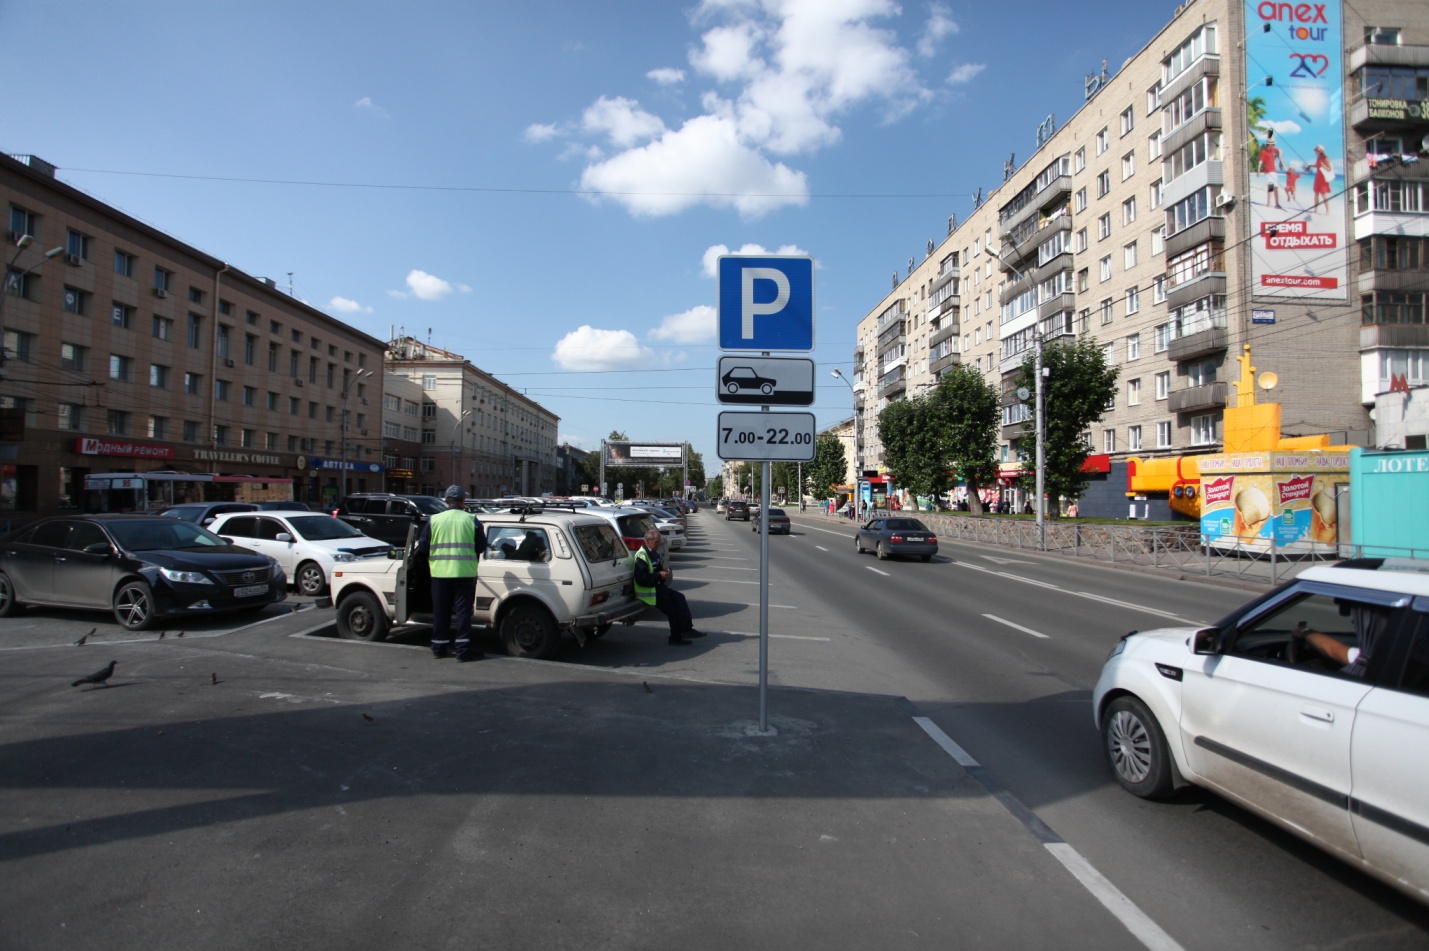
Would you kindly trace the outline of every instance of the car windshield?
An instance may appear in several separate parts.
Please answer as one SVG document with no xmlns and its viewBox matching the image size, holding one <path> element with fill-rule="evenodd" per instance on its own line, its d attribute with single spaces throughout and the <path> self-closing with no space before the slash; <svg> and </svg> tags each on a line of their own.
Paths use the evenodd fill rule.
<svg viewBox="0 0 1429 951">
<path fill-rule="evenodd" d="M 438 514 L 446 510 L 447 506 L 440 499 L 419 497 L 410 499 L 410 500 L 417 508 L 420 513 L 424 515 L 430 516 Z"/>
<path fill-rule="evenodd" d="M 770 517 L 777 516 L 787 516 L 783 509 L 771 507 L 769 510 Z"/>
<path fill-rule="evenodd" d="M 909 518 L 888 518 L 885 524 L 887 529 L 891 530 L 912 531 L 927 531 L 926 527 L 918 520 Z"/>
<path fill-rule="evenodd" d="M 362 533 L 340 519 L 327 515 L 314 514 L 310 516 L 297 516 L 289 517 L 285 520 L 301 538 L 312 541 L 362 537 Z"/>
<path fill-rule="evenodd" d="M 107 527 L 121 548 L 132 552 L 187 548 L 200 548 L 225 546 L 230 544 L 211 532 L 192 523 L 180 520 L 156 518 L 130 521 L 118 521 L 106 523 Z"/>
<path fill-rule="evenodd" d="M 207 507 L 195 505 L 193 506 L 176 506 L 165 510 L 158 514 L 162 517 L 174 518 L 189 521 L 196 521 Z"/>
</svg>

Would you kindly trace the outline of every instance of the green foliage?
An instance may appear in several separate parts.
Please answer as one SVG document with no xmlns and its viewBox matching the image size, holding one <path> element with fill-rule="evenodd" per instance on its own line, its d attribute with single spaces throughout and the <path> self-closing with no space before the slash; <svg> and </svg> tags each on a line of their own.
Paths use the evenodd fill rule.
<svg viewBox="0 0 1429 951">
<path fill-rule="evenodd" d="M 951 485 L 940 417 L 930 396 L 920 396 L 910 400 L 898 400 L 889 404 L 878 416 L 879 435 L 884 449 L 884 461 L 898 486 L 905 488 L 916 495 L 937 496 L 947 491 Z"/>
<path fill-rule="evenodd" d="M 970 511 L 981 515 L 982 505 L 979 490 L 995 483 L 998 470 L 996 456 L 999 443 L 1001 415 L 998 390 L 985 380 L 981 372 L 968 366 L 958 365 L 942 376 L 930 399 L 940 427 L 944 458 L 954 472 L 954 478 L 967 483 Z"/>
<path fill-rule="evenodd" d="M 831 434 L 819 435 L 816 444 L 816 455 L 814 461 L 804 466 L 804 473 L 809 495 L 817 499 L 827 498 L 833 495 L 832 485 L 844 484 L 848 476 L 848 464 L 843 440 Z"/>
<path fill-rule="evenodd" d="M 1116 397 L 1119 368 L 1107 366 L 1102 348 L 1094 339 L 1083 337 L 1072 343 L 1055 343 L 1044 348 L 1043 365 L 1049 372 L 1044 375 L 1045 487 L 1051 513 L 1059 512 L 1059 497 L 1077 498 L 1083 494 L 1090 480 L 1081 470 L 1090 452 L 1088 437 L 1091 427 L 1103 417 L 1106 405 Z M 1035 392 L 1034 355 L 1030 351 L 1015 379 L 1015 385 Z M 1029 422 L 1018 448 L 1029 460 L 1035 458 L 1036 437 L 1035 426 Z M 1030 493 L 1035 493 L 1035 472 L 1027 467 L 1019 481 L 1020 487 Z"/>
</svg>

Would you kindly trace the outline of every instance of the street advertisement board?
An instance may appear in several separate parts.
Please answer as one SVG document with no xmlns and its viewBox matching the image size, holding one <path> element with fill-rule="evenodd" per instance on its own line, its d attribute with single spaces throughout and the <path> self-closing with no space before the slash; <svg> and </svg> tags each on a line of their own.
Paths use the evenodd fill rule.
<svg viewBox="0 0 1429 951">
<path fill-rule="evenodd" d="M 1251 190 L 1244 203 L 1250 212 L 1252 277 L 1255 297 L 1343 300 L 1347 297 L 1346 159 L 1342 122 L 1343 97 L 1341 7 L 1336 0 L 1300 4 L 1247 0 L 1245 54 Z"/>
<path fill-rule="evenodd" d="M 658 443 L 650 442 L 604 441 L 604 466 L 609 467 L 675 467 L 684 465 L 684 443 Z"/>
<path fill-rule="evenodd" d="M 1338 542 L 1337 494 L 1349 481 L 1349 453 L 1344 451 L 1281 451 L 1217 454 L 1199 457 L 1202 534 L 1206 545 L 1264 552 L 1274 545 L 1276 549 L 1307 552 L 1333 550 Z"/>
</svg>

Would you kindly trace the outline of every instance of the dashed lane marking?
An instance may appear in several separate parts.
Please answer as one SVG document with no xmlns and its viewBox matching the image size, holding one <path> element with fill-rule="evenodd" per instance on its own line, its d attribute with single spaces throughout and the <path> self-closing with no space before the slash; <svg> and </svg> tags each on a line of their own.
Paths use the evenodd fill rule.
<svg viewBox="0 0 1429 951">
<path fill-rule="evenodd" d="M 984 614 L 981 616 L 1031 635 L 1038 638 L 1046 639 L 1050 639 L 1049 635 L 1041 633 L 991 614 Z"/>
<path fill-rule="evenodd" d="M 889 573 L 873 567 L 871 566 L 864 566 L 869 570 L 886 577 L 890 576 Z"/>
</svg>

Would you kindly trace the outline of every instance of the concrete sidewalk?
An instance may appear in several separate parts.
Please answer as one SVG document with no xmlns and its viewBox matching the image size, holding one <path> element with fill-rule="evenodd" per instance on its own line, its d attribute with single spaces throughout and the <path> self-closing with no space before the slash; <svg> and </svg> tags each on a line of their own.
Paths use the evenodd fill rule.
<svg viewBox="0 0 1429 951">
<path fill-rule="evenodd" d="M 665 649 L 652 634 L 649 665 L 630 675 L 569 664 L 494 658 L 470 665 L 434 661 L 422 645 L 369 645 L 309 636 L 332 612 L 310 611 L 221 637 L 33 650 L 9 654 L 0 682 L 0 856 L 8 885 L 0 894 L 0 945 L 19 948 L 298 948 L 489 947 L 671 948 L 1064 947 L 1070 934 L 1086 947 L 1140 946 L 1010 813 L 918 726 L 901 698 L 776 688 L 769 693 L 771 735 L 759 735 L 755 689 L 659 676 Z M 120 664 L 111 688 L 69 688 L 69 681 L 114 658 Z"/>
</svg>

